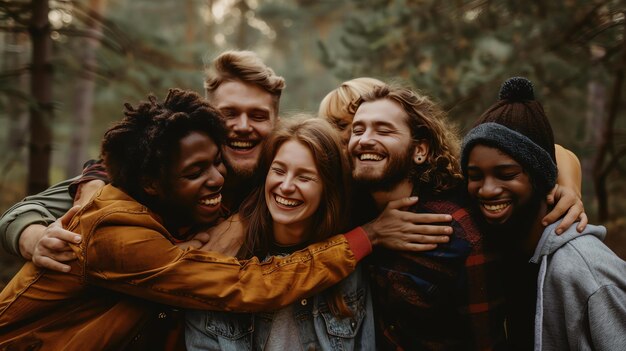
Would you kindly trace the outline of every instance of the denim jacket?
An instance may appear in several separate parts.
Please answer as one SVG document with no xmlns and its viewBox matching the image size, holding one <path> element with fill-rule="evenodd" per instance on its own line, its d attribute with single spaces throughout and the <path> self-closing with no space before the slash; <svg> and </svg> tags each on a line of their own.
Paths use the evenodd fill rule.
<svg viewBox="0 0 626 351">
<path fill-rule="evenodd" d="M 300 340 L 302 350 L 375 350 L 375 334 L 372 301 L 367 278 L 364 274 L 360 264 L 357 270 L 340 283 L 339 288 L 347 305 L 353 313 L 352 317 L 342 318 L 334 316 L 329 309 L 324 292 L 297 302 L 291 305 Z M 186 327 L 185 336 L 187 351 L 208 350 L 238 351 L 243 350 L 265 350 L 276 312 L 269 312 L 250 314 L 189 310 L 186 315 Z"/>
</svg>

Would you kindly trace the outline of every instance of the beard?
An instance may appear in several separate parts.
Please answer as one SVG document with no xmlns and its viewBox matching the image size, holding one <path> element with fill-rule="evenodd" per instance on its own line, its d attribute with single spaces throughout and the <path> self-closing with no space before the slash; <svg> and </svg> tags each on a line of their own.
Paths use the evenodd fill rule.
<svg viewBox="0 0 626 351">
<path fill-rule="evenodd" d="M 353 169 L 352 174 L 356 185 L 365 189 L 371 192 L 380 191 L 389 191 L 399 183 L 404 180 L 411 177 L 413 166 L 414 165 L 412 157 L 414 147 L 408 147 L 402 154 L 392 154 L 388 155 L 388 162 L 384 169 L 378 175 L 367 172 L 358 172 Z"/>
<path fill-rule="evenodd" d="M 256 172 L 258 168 L 258 162 L 252 167 L 243 167 L 239 166 L 236 162 L 229 161 L 228 157 L 224 157 L 223 160 L 225 167 L 226 165 L 227 174 L 229 178 L 235 178 L 243 181 L 252 179 Z"/>
</svg>

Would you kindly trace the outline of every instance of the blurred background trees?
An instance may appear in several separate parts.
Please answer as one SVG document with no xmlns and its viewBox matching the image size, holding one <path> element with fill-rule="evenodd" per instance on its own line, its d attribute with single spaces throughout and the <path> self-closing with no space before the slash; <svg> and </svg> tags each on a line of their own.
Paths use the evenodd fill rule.
<svg viewBox="0 0 626 351">
<path fill-rule="evenodd" d="M 438 99 L 464 132 L 485 108 L 495 101 L 501 81 L 515 75 L 530 77 L 553 125 L 558 143 L 576 152 L 583 164 L 585 205 L 593 221 L 609 225 L 611 233 L 626 232 L 626 135 L 626 119 L 623 101 L 626 60 L 625 0 L 557 0 L 553 1 L 457 0 L 453 1 L 365 0 L 323 1 L 301 0 L 0 0 L 0 161 L 0 210 L 4 210 L 28 193 L 39 191 L 50 183 L 78 174 L 85 160 L 98 157 L 100 137 L 112 121 L 120 119 L 123 101 L 135 103 L 152 93 L 162 98 L 171 86 L 202 91 L 203 65 L 225 49 L 253 49 L 288 82 L 281 104 L 281 116 L 297 111 L 316 111 L 320 99 L 343 80 L 359 76 L 371 76 L 410 85 Z M 626 249 L 616 234 L 608 239 L 617 250 Z"/>
<path fill-rule="evenodd" d="M 591 208 L 601 221 L 608 221 L 612 214 L 626 216 L 626 209 L 621 201 L 611 202 L 609 194 L 626 190 L 619 181 L 626 159 L 626 140 L 623 134 L 626 119 L 618 117 L 624 114 L 621 102 L 626 50 L 624 18 L 626 9 L 623 1 L 446 1 L 400 1 L 372 0 L 364 7 L 362 1 L 354 1 L 354 7 L 345 18 L 339 49 L 333 49 L 322 42 L 323 62 L 339 76 L 345 78 L 372 74 L 392 81 L 398 77 L 438 98 L 463 127 L 467 127 L 494 100 L 498 84 L 511 75 L 526 76 L 535 82 L 538 98 L 545 104 L 559 142 L 577 153 L 584 164 L 584 178 L 589 186 L 585 187 L 585 200 L 598 206 Z"/>
</svg>

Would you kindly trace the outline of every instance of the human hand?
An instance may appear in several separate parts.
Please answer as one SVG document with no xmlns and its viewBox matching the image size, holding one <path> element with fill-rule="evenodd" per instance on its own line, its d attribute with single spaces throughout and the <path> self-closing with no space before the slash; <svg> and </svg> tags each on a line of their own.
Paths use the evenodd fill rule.
<svg viewBox="0 0 626 351">
<path fill-rule="evenodd" d="M 184 242 L 183 242 L 175 244 L 177 246 L 181 249 L 184 250 L 191 248 L 194 249 L 199 249 L 208 242 L 210 238 L 210 234 L 207 232 L 200 232 L 196 234 L 189 240 Z"/>
<path fill-rule="evenodd" d="M 203 247 L 199 248 L 204 251 L 212 251 L 219 252 L 225 255 L 232 256 L 236 256 L 240 248 L 244 241 L 245 229 L 241 220 L 238 214 L 235 214 L 209 230 L 210 234 L 210 239 Z"/>
<path fill-rule="evenodd" d="M 373 245 L 381 245 L 392 250 L 411 251 L 417 252 L 431 250 L 436 248 L 438 243 L 445 243 L 449 241 L 449 237 L 452 233 L 452 228 L 449 226 L 444 226 L 440 223 L 448 223 L 452 221 L 452 217 L 447 214 L 437 214 L 415 213 L 402 210 L 418 202 L 416 197 L 409 197 L 396 200 L 389 202 L 383 212 L 374 220 L 362 226 L 367 233 Z"/>
<path fill-rule="evenodd" d="M 542 219 L 542 225 L 546 226 L 555 222 L 560 218 L 563 217 L 562 221 L 556 229 L 556 234 L 560 235 L 575 222 L 580 221 L 576 228 L 578 232 L 582 232 L 588 223 L 588 219 L 586 214 L 584 211 L 584 205 L 578 192 L 571 188 L 563 186 L 557 184 L 548 195 L 546 200 L 549 205 L 554 205 L 553 209 Z"/>
<path fill-rule="evenodd" d="M 99 179 L 95 179 L 90 181 L 79 184 L 76 193 L 74 200 L 74 206 L 83 206 L 88 203 L 96 192 L 100 189 L 105 186 L 105 182 Z"/>
<path fill-rule="evenodd" d="M 39 233 L 40 235 L 33 249 L 31 259 L 36 266 L 52 270 L 63 272 L 70 272 L 70 266 L 60 262 L 67 262 L 76 259 L 76 255 L 69 246 L 69 243 L 79 244 L 83 238 L 80 235 L 63 229 L 80 208 L 79 206 L 75 206 L 65 214 L 47 227 L 39 226 L 44 228 Z"/>
</svg>

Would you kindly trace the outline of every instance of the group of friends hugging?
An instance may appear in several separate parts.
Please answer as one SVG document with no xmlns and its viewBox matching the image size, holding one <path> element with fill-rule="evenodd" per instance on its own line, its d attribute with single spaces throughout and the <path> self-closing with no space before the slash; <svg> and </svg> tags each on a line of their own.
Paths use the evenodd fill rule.
<svg viewBox="0 0 626 351">
<path fill-rule="evenodd" d="M 371 78 L 358 78 L 345 82 L 322 99 L 317 116 L 303 114 L 279 119 L 279 101 L 286 82 L 251 51 L 226 51 L 206 67 L 205 98 L 193 92 L 172 88 L 162 102 L 153 95 L 135 105 L 125 104 L 124 117 L 107 130 L 101 144 L 101 159 L 87 162 L 83 174 L 28 197 L 5 212 L 0 221 L 0 240 L 5 250 L 28 260 L 0 294 L 0 350 L 559 350 L 623 350 L 626 344 L 626 263 L 603 244 L 606 228 L 588 224 L 580 194 L 580 165 L 575 155 L 556 144 L 550 123 L 527 78 L 513 77 L 503 83 L 496 102 L 484 112 L 461 141 L 443 109 L 425 94 Z"/>
</svg>

